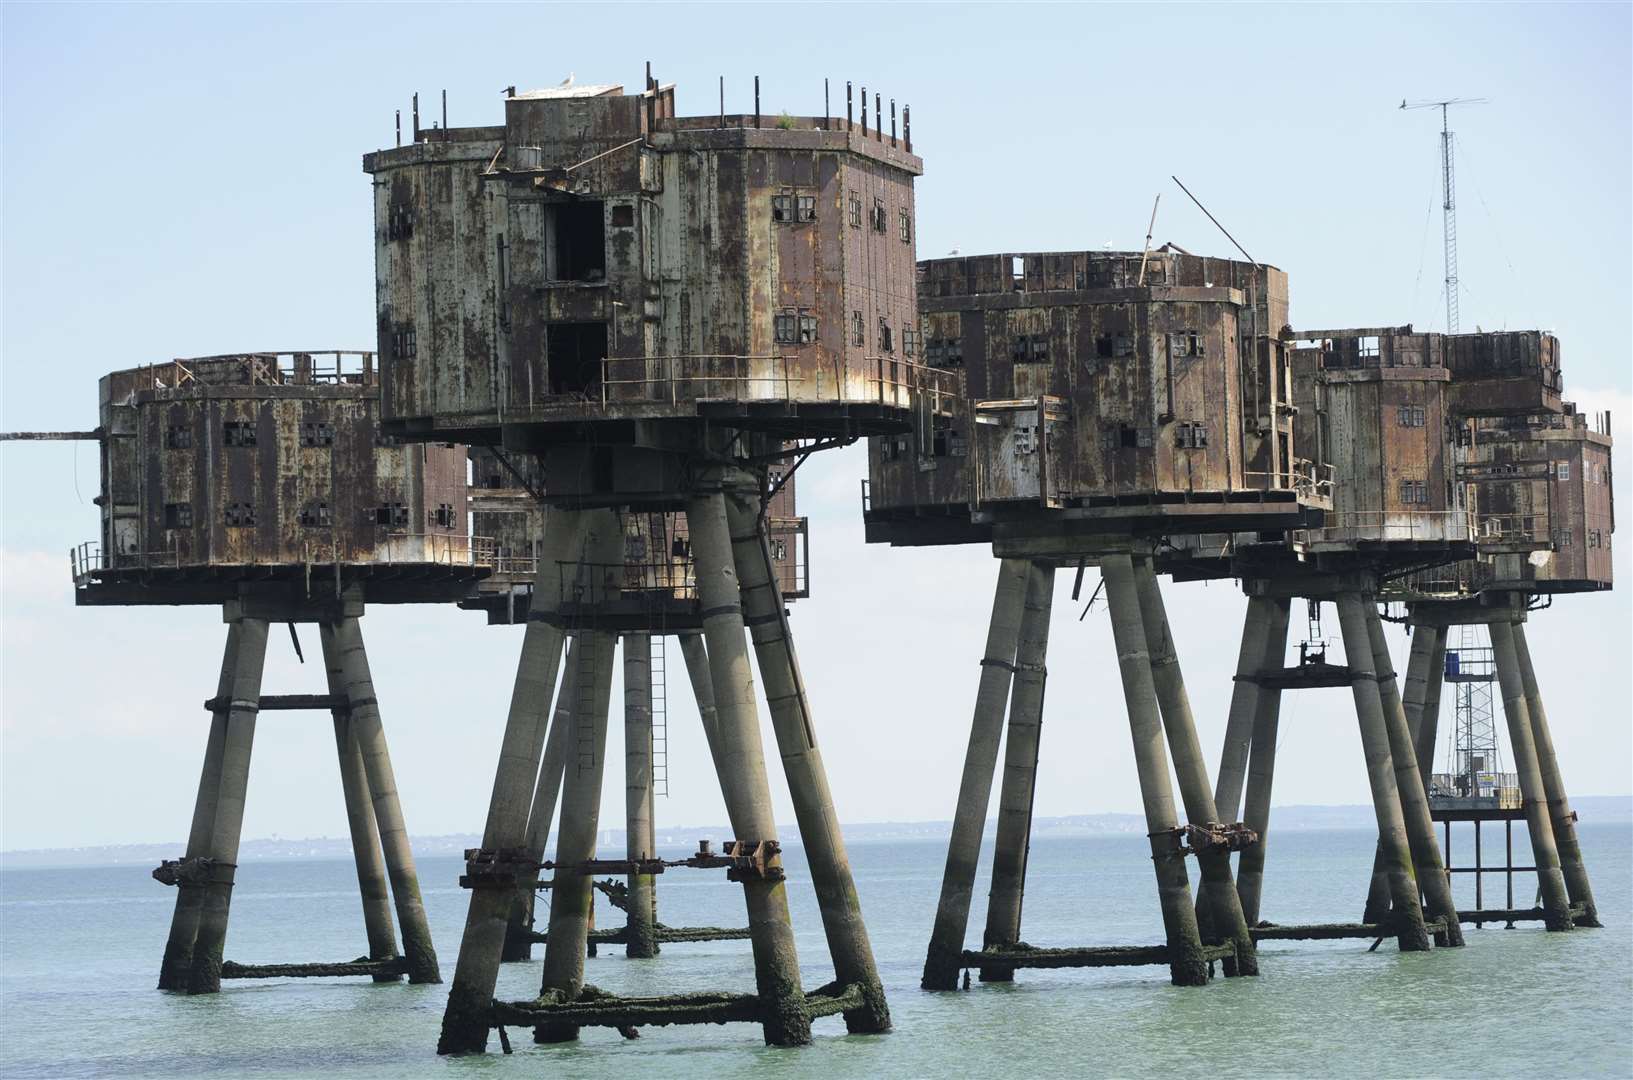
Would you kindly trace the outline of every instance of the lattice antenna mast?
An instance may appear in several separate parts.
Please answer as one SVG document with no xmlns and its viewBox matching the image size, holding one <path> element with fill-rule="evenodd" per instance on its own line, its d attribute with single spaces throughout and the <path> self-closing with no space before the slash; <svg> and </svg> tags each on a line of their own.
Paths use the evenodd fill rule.
<svg viewBox="0 0 1633 1080">
<path fill-rule="evenodd" d="M 1437 108 L 1442 112 L 1441 154 L 1443 190 L 1444 282 L 1446 297 L 1447 333 L 1458 333 L 1459 327 L 1457 244 L 1453 134 L 1449 128 L 1449 108 L 1455 105 L 1470 105 L 1487 103 L 1489 99 L 1478 98 L 1474 99 L 1451 99 L 1439 101 L 1409 102 L 1403 99 L 1399 109 L 1405 110 Z"/>
</svg>

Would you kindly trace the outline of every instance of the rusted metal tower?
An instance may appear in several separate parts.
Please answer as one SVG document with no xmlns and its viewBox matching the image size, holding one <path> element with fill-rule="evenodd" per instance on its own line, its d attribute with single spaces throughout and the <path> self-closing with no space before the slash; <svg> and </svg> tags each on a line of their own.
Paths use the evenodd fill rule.
<svg viewBox="0 0 1633 1080">
<path fill-rule="evenodd" d="M 373 353 L 327 351 L 235 354 L 152 364 L 113 373 L 100 381 L 100 427 L 86 434 L 101 444 L 101 537 L 71 552 L 76 602 L 82 605 L 220 605 L 229 631 L 217 691 L 205 704 L 212 718 L 187 851 L 154 871 L 155 878 L 179 889 L 158 987 L 197 994 L 217 991 L 223 978 L 350 975 L 425 983 L 440 981 L 360 625 L 366 603 L 448 603 L 465 594 L 486 571 L 474 562 L 466 526 L 464 448 L 445 444 L 405 445 L 379 431 Z M 257 714 L 293 709 L 329 711 L 333 717 L 344 796 L 362 896 L 368 953 L 362 960 L 344 963 L 240 965 L 222 961 Z M 269 625 L 317 623 L 328 680 L 327 695 L 274 695 L 261 692 Z M 393 909 L 403 937 L 401 955 L 394 936 Z"/>
<path fill-rule="evenodd" d="M 622 620 L 635 628 L 621 633 L 624 675 L 627 857 L 632 861 L 655 857 L 655 799 L 668 794 L 668 682 L 672 665 L 666 642 L 674 635 L 695 697 L 705 710 L 712 710 L 712 686 L 702 645 L 695 570 L 684 513 L 649 512 L 623 514 Z M 490 623 L 526 625 L 544 527 L 542 458 L 489 448 L 471 448 L 473 530 L 490 539 L 493 572 L 461 606 L 486 612 Z M 652 874 L 629 872 L 623 885 L 604 880 L 595 884 L 624 914 L 624 927 L 589 932 L 590 956 L 601 945 L 623 945 L 629 958 L 654 957 L 662 944 L 749 938 L 747 928 L 669 927 L 657 920 L 657 898 Z M 775 489 L 766 506 L 768 546 L 781 595 L 787 603 L 808 595 L 807 521 L 796 513 L 794 477 L 779 467 L 767 472 Z M 542 861 L 566 766 L 565 733 L 571 729 L 577 675 L 571 649 L 550 726 L 558 740 L 547 745 L 528 818 L 528 856 Z M 535 889 L 522 888 L 515 899 L 501 957 L 507 961 L 530 959 L 532 944 L 548 942 L 548 935 L 534 929 Z"/>
<path fill-rule="evenodd" d="M 1160 964 L 1180 986 L 1204 983 L 1214 959 L 1224 959 L 1226 974 L 1256 974 L 1255 949 L 1232 881 L 1229 853 L 1249 836 L 1215 804 L 1158 587 L 1155 561 L 1173 538 L 1223 530 L 1286 530 L 1314 521 L 1328 503 L 1313 466 L 1295 457 L 1285 348 L 1274 332 L 1287 321 L 1287 278 L 1279 269 L 1253 263 L 1200 257 L 1167 247 L 1155 252 L 1016 254 L 931 260 L 919 265 L 922 333 L 904 342 L 907 352 L 962 378 L 957 395 L 918 416 L 913 433 L 872 439 L 864 508 L 868 540 L 903 545 L 989 543 L 1002 562 L 940 900 L 921 985 L 928 989 L 955 989 L 960 968 L 979 967 L 984 980 L 1010 980 L 1017 968 Z M 1158 947 L 1037 949 L 1021 942 L 1021 909 L 1042 716 L 1050 607 L 1056 568 L 1098 565 L 1107 591 L 1167 940 Z M 970 901 L 1001 738 L 1006 742 L 991 895 L 981 950 L 964 949 Z M 1185 857 L 1198 857 L 1202 904 L 1193 908 Z M 1167 773 L 1171 755 L 1188 824 L 1181 825 Z"/>
<path fill-rule="evenodd" d="M 444 1052 L 481 1051 L 492 1027 L 532 1026 L 541 1042 L 574 1038 L 582 1025 L 758 1021 L 769 1043 L 805 1043 L 812 1017 L 842 1012 L 851 1032 L 885 1031 L 890 1023 L 828 789 L 777 578 L 767 519 L 771 469 L 791 470 L 805 454 L 864 436 L 902 431 L 937 377 L 901 354 L 892 338 L 914 328 L 912 179 L 920 172 L 904 110 L 902 136 L 864 119 L 778 116 L 747 115 L 678 116 L 673 89 L 648 77 L 643 90 L 571 85 L 508 97 L 502 126 L 416 130 L 413 144 L 365 156 L 374 183 L 379 324 L 388 428 L 413 439 L 455 439 L 539 458 L 545 509 L 521 659 L 482 846 L 469 854 L 471 904 L 438 1049 Z M 622 610 L 647 598 L 625 595 L 625 516 L 684 512 L 695 581 L 693 647 L 706 654 L 714 709 L 705 726 L 735 837 L 724 856 L 701 852 L 686 865 L 723 867 L 744 886 L 757 971 L 757 992 L 619 1000 L 582 983 L 592 873 L 612 868 L 595 856 L 612 644 Z M 809 993 L 800 984 L 744 633 L 751 632 L 837 979 Z M 545 722 L 566 635 L 577 632 L 577 681 L 556 858 L 542 866 L 527 846 L 532 794 L 551 735 Z M 514 896 L 544 868 L 555 871 L 541 995 L 531 1002 L 495 1003 L 492 996 Z M 625 873 L 656 873 L 658 859 L 618 860 Z"/>
<path fill-rule="evenodd" d="M 1611 535 L 1614 527 L 1609 414 L 1590 419 L 1563 398 L 1559 343 L 1548 333 L 1531 331 L 1448 336 L 1443 342 L 1452 378 L 1455 480 L 1477 515 L 1476 557 L 1398 580 L 1387 594 L 1406 605 L 1414 636 L 1410 670 L 1421 671 L 1424 686 L 1417 754 L 1427 774 L 1435 754 L 1441 680 L 1454 678 L 1448 641 L 1458 627 L 1482 629 L 1490 636 L 1490 670 L 1499 685 L 1514 771 L 1472 786 L 1451 775 L 1432 776 L 1430 794 L 1435 817 L 1444 823 L 1449 847 L 1453 822 L 1473 822 L 1476 864 L 1451 870 L 1476 875 L 1476 910 L 1464 913 L 1469 922 L 1541 920 L 1552 931 L 1601 925 L 1575 831 L 1576 814 L 1571 810 L 1526 636 L 1527 612 L 1551 604 L 1555 595 L 1605 590 L 1612 586 Z M 1514 820 L 1526 821 L 1542 907 L 1516 909 L 1512 894 L 1512 826 Z M 1504 863 L 1485 866 L 1480 847 L 1480 826 L 1487 821 L 1502 821 L 1508 838 Z M 1508 880 L 1507 908 L 1485 909 L 1480 882 L 1485 872 L 1502 873 Z"/>
</svg>

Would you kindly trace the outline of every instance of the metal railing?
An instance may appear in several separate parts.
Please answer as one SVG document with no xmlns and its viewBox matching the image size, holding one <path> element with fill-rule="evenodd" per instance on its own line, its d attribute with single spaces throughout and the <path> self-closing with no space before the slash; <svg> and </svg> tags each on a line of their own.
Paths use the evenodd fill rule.
<svg viewBox="0 0 1633 1080">
<path fill-rule="evenodd" d="M 139 367 L 141 389 L 179 389 L 191 383 L 230 385 L 348 385 L 373 386 L 376 381 L 375 353 L 369 350 L 308 350 L 273 351 L 178 359 Z"/>
<path fill-rule="evenodd" d="M 860 376 L 849 371 L 842 357 L 836 357 L 831 372 L 797 374 L 788 355 L 690 354 L 639 358 L 602 358 L 600 386 L 593 391 L 603 408 L 627 402 L 655 402 L 675 405 L 684 400 L 798 401 L 828 401 L 883 404 L 906 408 L 926 407 L 932 415 L 952 415 L 952 406 L 962 394 L 960 373 L 932 367 L 913 360 L 886 355 L 864 357 L 867 368 Z M 634 378 L 612 378 L 613 365 L 631 366 L 637 364 L 656 365 L 656 373 Z M 811 396 L 797 392 L 812 385 Z"/>
<path fill-rule="evenodd" d="M 1522 805 L 1522 797 L 1516 773 L 1479 771 L 1471 773 L 1432 773 L 1429 779 L 1429 797 L 1436 800 L 1487 800 L 1489 806 L 1499 809 L 1519 809 Z"/>
<path fill-rule="evenodd" d="M 1441 511 L 1348 511 L 1329 514 L 1323 527 L 1297 531 L 1296 538 L 1305 543 L 1392 542 L 1415 541 L 1455 541 L 1472 542 L 1475 538 L 1474 517 L 1464 510 Z"/>
<path fill-rule="evenodd" d="M 291 555 L 286 565 L 346 563 L 431 564 L 449 566 L 496 567 L 501 564 L 496 541 L 490 538 L 451 534 L 388 533 L 363 558 L 338 558 L 333 550 L 304 548 L 299 556 Z M 69 550 L 71 575 L 76 586 L 82 587 L 98 575 L 112 571 L 178 569 L 195 566 L 228 565 L 216 559 L 185 557 L 178 547 L 149 551 L 108 551 L 100 540 L 85 541 Z M 529 558 L 529 572 L 536 561 Z"/>
<path fill-rule="evenodd" d="M 1334 489 L 1334 466 L 1315 463 L 1306 459 L 1295 458 L 1286 470 L 1280 473 L 1256 471 L 1245 471 L 1244 480 L 1249 489 L 1266 491 L 1277 490 L 1292 490 L 1300 499 L 1316 501 L 1331 501 Z"/>
</svg>

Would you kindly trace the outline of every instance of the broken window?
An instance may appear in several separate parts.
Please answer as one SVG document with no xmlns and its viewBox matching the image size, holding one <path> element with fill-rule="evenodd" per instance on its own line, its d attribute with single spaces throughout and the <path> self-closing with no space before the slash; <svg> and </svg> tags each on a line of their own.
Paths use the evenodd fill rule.
<svg viewBox="0 0 1633 1080">
<path fill-rule="evenodd" d="M 447 529 L 453 528 L 455 524 L 455 515 L 453 506 L 449 504 L 439 504 L 434 511 L 428 511 L 427 516 L 430 523 L 436 527 Z"/>
<path fill-rule="evenodd" d="M 1208 429 L 1206 424 L 1195 422 L 1181 422 L 1175 428 L 1176 447 L 1187 449 L 1199 449 L 1208 447 Z"/>
<path fill-rule="evenodd" d="M 801 309 L 799 320 L 799 344 L 812 344 L 816 342 L 818 337 L 816 316 L 811 314 L 805 309 Z"/>
<path fill-rule="evenodd" d="M 1122 448 L 1149 448 L 1152 444 L 1152 429 L 1143 427 L 1137 427 L 1126 425 L 1120 425 L 1118 432 L 1118 445 Z"/>
<path fill-rule="evenodd" d="M 1398 425 L 1404 427 L 1424 427 L 1426 423 L 1426 411 L 1423 405 L 1406 404 L 1398 407 Z"/>
<path fill-rule="evenodd" d="M 191 503 L 186 502 L 166 503 L 163 508 L 164 516 L 164 528 L 171 529 L 192 528 L 193 522 Z"/>
<path fill-rule="evenodd" d="M 1012 347 L 1012 360 L 1016 362 L 1046 363 L 1050 359 L 1047 334 L 1018 335 Z"/>
<path fill-rule="evenodd" d="M 816 211 L 816 200 L 814 196 L 798 196 L 796 200 L 796 219 L 800 222 L 814 222 L 817 216 Z"/>
<path fill-rule="evenodd" d="M 879 321 L 879 348 L 884 352 L 893 352 L 892 331 L 885 318 L 881 317 Z"/>
<path fill-rule="evenodd" d="M 388 212 L 387 237 L 389 241 L 394 241 L 407 239 L 412 236 L 415 219 L 413 208 L 405 203 L 393 203 Z"/>
<path fill-rule="evenodd" d="M 768 542 L 770 554 L 772 559 L 779 562 L 784 561 L 787 557 L 787 542 L 785 538 L 771 538 Z"/>
<path fill-rule="evenodd" d="M 772 217 L 775 222 L 792 222 L 794 218 L 794 197 L 789 194 L 772 195 Z"/>
<path fill-rule="evenodd" d="M 1377 358 L 1380 354 L 1380 339 L 1376 336 L 1365 336 L 1357 339 L 1357 354 L 1360 359 Z"/>
<path fill-rule="evenodd" d="M 559 395 L 585 392 L 600 382 L 602 360 L 607 356 L 607 324 L 603 322 L 590 323 L 553 323 L 548 325 L 546 333 L 546 360 L 551 395 Z"/>
<path fill-rule="evenodd" d="M 1562 528 L 1554 531 L 1554 542 L 1556 547 L 1562 549 L 1572 548 L 1573 544 L 1573 535 L 1571 530 L 1567 528 Z"/>
<path fill-rule="evenodd" d="M 332 511 L 328 504 L 322 500 L 305 506 L 298 516 L 298 523 L 304 527 L 332 527 Z"/>
<path fill-rule="evenodd" d="M 851 329 L 852 344 L 856 346 L 865 346 L 865 326 L 862 314 L 859 310 L 852 312 Z"/>
<path fill-rule="evenodd" d="M 1170 355 L 1174 357 L 1204 356 L 1205 350 L 1203 338 L 1195 332 L 1187 331 L 1169 334 Z"/>
<path fill-rule="evenodd" d="M 1427 505 L 1428 501 L 1427 486 L 1425 480 L 1408 480 L 1400 480 L 1400 503 L 1408 505 Z"/>
<path fill-rule="evenodd" d="M 229 527 L 252 527 L 256 525 L 254 504 L 243 502 L 233 502 L 227 504 L 224 510 L 224 524 Z"/>
<path fill-rule="evenodd" d="M 788 344 L 811 344 L 817 341 L 817 318 L 806 309 L 786 308 L 774 317 L 774 340 L 779 343 Z"/>
<path fill-rule="evenodd" d="M 178 425 L 171 425 L 167 427 L 165 438 L 165 447 L 169 449 L 188 449 L 192 447 L 192 433 L 189 427 Z"/>
<path fill-rule="evenodd" d="M 610 224 L 617 228 L 629 228 L 634 226 L 634 207 L 629 204 L 617 204 L 611 207 L 610 216 Z"/>
<path fill-rule="evenodd" d="M 332 424 L 324 422 L 314 422 L 301 424 L 300 444 L 304 447 L 332 447 L 335 440 L 335 432 Z"/>
<path fill-rule="evenodd" d="M 852 190 L 849 196 L 849 225 L 859 228 L 863 226 L 862 202 L 860 196 L 856 191 Z"/>
<path fill-rule="evenodd" d="M 253 447 L 257 445 L 257 428 L 255 422 L 245 422 L 229 421 L 224 423 L 224 442 L 227 447 Z"/>
<path fill-rule="evenodd" d="M 605 279 L 606 259 L 604 204 L 597 200 L 574 200 L 547 204 L 546 235 L 550 239 L 548 277 L 554 281 L 600 281 Z"/>
<path fill-rule="evenodd" d="M 875 231 L 882 233 L 887 230 L 887 214 L 884 199 L 875 197 L 872 215 L 872 226 Z"/>
<path fill-rule="evenodd" d="M 912 220 L 908 210 L 902 208 L 899 212 L 899 231 L 900 239 L 905 243 L 910 243 L 912 240 Z"/>
<path fill-rule="evenodd" d="M 414 359 L 417 355 L 417 339 L 415 330 L 412 324 L 405 323 L 398 326 L 394 332 L 392 344 L 393 354 L 397 359 Z"/>
<path fill-rule="evenodd" d="M 1599 548 L 1603 546 L 1603 535 L 1600 529 L 1589 530 L 1587 538 L 1588 541 L 1587 546 L 1591 548 Z"/>
<path fill-rule="evenodd" d="M 396 527 L 406 527 L 409 522 L 409 509 L 400 502 L 392 502 L 379 505 L 374 512 L 374 523 L 379 526 Z"/>
<path fill-rule="evenodd" d="M 922 332 L 916 329 L 903 329 L 903 355 L 911 357 L 921 354 L 922 338 Z"/>
<path fill-rule="evenodd" d="M 1134 348 L 1132 339 L 1129 335 L 1120 334 L 1112 335 L 1108 334 L 1097 337 L 1096 342 L 1096 351 L 1098 356 L 1102 358 L 1125 357 L 1134 355 Z"/>
</svg>

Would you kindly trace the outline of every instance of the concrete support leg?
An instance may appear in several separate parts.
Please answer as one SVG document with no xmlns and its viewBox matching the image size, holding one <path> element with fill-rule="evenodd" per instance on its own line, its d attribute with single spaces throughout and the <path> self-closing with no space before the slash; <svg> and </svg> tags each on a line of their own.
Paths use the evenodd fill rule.
<svg viewBox="0 0 1633 1080">
<path fill-rule="evenodd" d="M 1242 851 L 1238 861 L 1237 886 L 1245 921 L 1252 927 L 1260 920 L 1263 878 L 1268 844 L 1268 832 L 1276 752 L 1279 735 L 1279 709 L 1282 693 L 1280 689 L 1264 687 L 1258 690 L 1254 714 L 1243 823 L 1257 834 L 1257 841 Z M 1266 638 L 1264 671 L 1283 668 L 1290 612 L 1290 600 L 1271 600 Z"/>
<path fill-rule="evenodd" d="M 565 770 L 547 937 L 540 993 L 560 992 L 562 1000 L 573 1001 L 583 986 L 588 937 L 593 917 L 593 875 L 576 868 L 595 857 L 605 765 L 605 754 L 613 667 L 616 659 L 617 635 L 599 631 L 580 631 L 575 651 L 581 653 L 575 709 L 572 761 Z M 535 1042 L 552 1043 L 577 1039 L 578 1027 L 565 1024 L 548 1024 L 535 1027 Z M 609 564 L 622 559 L 622 533 L 615 532 L 613 546 L 603 542 L 590 549 L 594 564 Z"/>
<path fill-rule="evenodd" d="M 701 634 L 686 634 L 678 638 L 689 681 L 699 713 L 700 724 L 718 775 L 721 768 L 720 748 L 718 743 L 717 724 L 712 677 L 705 639 Z"/>
<path fill-rule="evenodd" d="M 484 850 L 495 855 L 525 846 L 533 787 L 538 774 L 548 712 L 556 684 L 564 633 L 554 619 L 561 602 L 561 563 L 580 561 L 586 525 L 584 512 L 547 510 L 541 555 L 508 714 L 482 844 Z M 490 1023 L 490 1012 L 515 885 L 498 881 L 492 887 L 473 888 L 458 959 L 439 1037 L 438 1053 L 478 1052 L 485 1049 Z M 532 867 L 516 866 L 517 877 L 537 873 Z"/>
<path fill-rule="evenodd" d="M 265 619 L 240 618 L 237 622 L 238 633 L 229 708 L 221 755 L 220 772 L 207 857 L 215 861 L 207 883 L 202 886 L 203 897 L 186 986 L 188 994 L 213 993 L 220 990 L 220 972 L 240 840 L 249 769 L 260 695 L 268 628 Z"/>
<path fill-rule="evenodd" d="M 1418 755 L 1425 699 L 1428 692 L 1429 668 L 1439 634 L 1435 628 L 1418 626 L 1414 630 L 1404 692 L 1401 699 L 1414 749 L 1413 758 L 1418 762 L 1420 778 L 1426 791 L 1431 760 Z M 1365 922 L 1380 922 L 1388 909 L 1388 888 L 1382 844 L 1376 848 L 1372 875 L 1363 916 Z M 1379 657 L 1374 640 L 1375 663 L 1381 670 L 1390 667 L 1386 648 L 1383 657 Z"/>
<path fill-rule="evenodd" d="M 1015 660 L 1030 563 L 1010 558 L 1000 564 L 985 650 L 983 655 L 972 726 L 952 828 L 941 891 L 921 984 L 925 990 L 956 990 L 984 826 L 992 788 Z"/>
<path fill-rule="evenodd" d="M 758 485 L 752 492 L 738 489 L 726 494 L 726 506 L 745 622 L 749 628 L 778 746 L 838 983 L 862 987 L 863 1006 L 843 1013 L 850 1034 L 881 1033 L 890 1030 L 891 1022 L 814 727 L 813 715 L 779 587 L 760 508 Z"/>
<path fill-rule="evenodd" d="M 400 932 L 410 984 L 434 984 L 442 981 L 419 887 L 409 836 L 400 802 L 359 621 L 349 617 L 320 628 L 325 640 L 325 658 L 338 661 L 338 672 L 350 709 L 350 727 L 363 761 Z"/>
<path fill-rule="evenodd" d="M 1447 643 L 1449 628 L 1436 628 L 1427 669 L 1421 718 L 1414 732 L 1416 756 L 1425 784 L 1433 772 L 1441 707 L 1441 698 L 1446 662 Z"/>
<path fill-rule="evenodd" d="M 1132 561 L 1128 555 L 1104 556 L 1101 565 L 1111 617 L 1166 934 L 1171 978 L 1174 985 L 1204 985 L 1208 978 L 1180 840 L 1161 723 Z"/>
<path fill-rule="evenodd" d="M 1572 917 L 1575 927 L 1601 927 L 1575 829 L 1575 815 L 1570 807 L 1528 645 L 1524 624 L 1516 623 L 1513 627 L 1514 645 L 1522 679 L 1541 778 L 1562 871 L 1571 904 L 1582 906 L 1583 914 Z"/>
<path fill-rule="evenodd" d="M 1266 645 L 1276 602 L 1266 597 L 1254 596 L 1248 598 L 1243 630 L 1215 791 L 1216 810 L 1227 819 L 1235 820 L 1241 809 L 1243 787 L 1246 776 L 1257 701 L 1262 692 L 1257 683 L 1257 676 L 1266 666 Z M 1281 667 L 1279 654 L 1274 667 Z"/>
<path fill-rule="evenodd" d="M 370 960 L 390 959 L 398 956 L 388 879 L 371 801 L 365 764 L 352 727 L 350 710 L 338 705 L 332 712 L 344 801 L 357 872 Z M 321 632 L 329 694 L 340 702 L 345 700 L 346 692 L 338 658 L 332 655 L 332 637 Z M 372 981 L 396 983 L 399 975 L 375 975 Z"/>
<path fill-rule="evenodd" d="M 1427 789 L 1418 767 L 1414 745 L 1382 623 L 1376 604 L 1369 597 L 1364 606 L 1380 697 L 1409 846 L 1427 918 L 1441 921 L 1443 929 L 1436 933 L 1436 944 L 1456 948 L 1465 943 L 1428 804 Z"/>
<path fill-rule="evenodd" d="M 544 860 L 550 828 L 561 792 L 566 763 L 573 746 L 573 706 L 577 692 L 577 644 L 572 642 L 567 648 L 555 706 L 550 721 L 528 819 L 525 844 L 527 861 L 535 864 Z M 531 882 L 533 875 L 527 875 L 529 883 L 518 888 L 507 926 L 502 961 L 530 961 L 537 894 Z"/>
<path fill-rule="evenodd" d="M 1390 737 L 1383 710 L 1367 624 L 1366 602 L 1357 592 L 1339 595 L 1337 605 L 1370 787 L 1384 855 L 1389 894 L 1394 910 L 1392 920 L 1401 951 L 1421 951 L 1430 947 L 1413 867 L 1391 748 Z"/>
<path fill-rule="evenodd" d="M 1202 825 L 1219 822 L 1219 818 L 1158 581 L 1150 560 L 1141 558 L 1134 563 L 1135 580 L 1160 715 L 1187 819 L 1192 824 Z M 1222 847 L 1199 851 L 1199 928 L 1208 942 L 1234 942 L 1236 954 L 1222 965 L 1227 976 L 1258 975 L 1256 952 L 1232 876 L 1229 850 Z"/>
<path fill-rule="evenodd" d="M 1547 929 L 1557 931 L 1573 929 L 1569 900 L 1553 830 L 1517 654 L 1513 624 L 1493 621 L 1489 629 L 1507 724 L 1527 822 Z"/>
<path fill-rule="evenodd" d="M 229 712 L 227 704 L 231 700 L 238 653 L 239 630 L 237 622 L 229 624 L 215 700 L 220 706 L 213 713 L 185 856 L 188 860 L 207 856 L 212 836 Z M 203 883 L 184 882 L 178 885 L 175 908 L 157 987 L 162 990 L 185 990 L 205 892 Z"/>
<path fill-rule="evenodd" d="M 1020 940 L 1024 890 L 1040 747 L 1041 725 L 1047 677 L 1046 658 L 1055 574 L 1052 564 L 1030 563 L 1017 649 L 1006 736 L 992 872 L 983 947 L 1013 945 Z M 986 965 L 979 971 L 982 981 L 1013 981 L 1013 968 Z"/>
<path fill-rule="evenodd" d="M 625 766 L 626 854 L 631 860 L 655 857 L 651 635 L 631 633 L 622 639 L 625 724 Z M 658 955 L 654 875 L 632 873 L 627 880 L 628 895 L 626 955 L 630 958 L 651 958 Z"/>
<path fill-rule="evenodd" d="M 690 498 L 687 508 L 716 713 L 716 758 L 728 815 L 738 843 L 750 845 L 777 839 L 754 695 L 754 680 L 747 649 L 741 598 L 724 495 L 712 492 Z M 766 1043 L 773 1045 L 803 1045 L 810 1041 L 810 1018 L 803 991 L 780 858 L 773 858 L 764 877 L 745 876 L 743 881 Z"/>
</svg>

